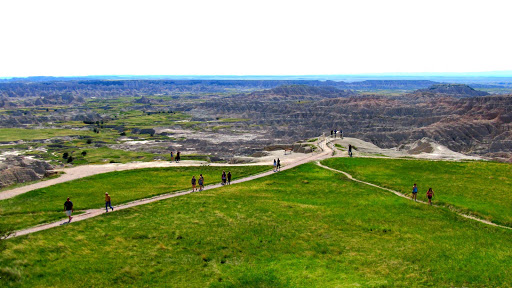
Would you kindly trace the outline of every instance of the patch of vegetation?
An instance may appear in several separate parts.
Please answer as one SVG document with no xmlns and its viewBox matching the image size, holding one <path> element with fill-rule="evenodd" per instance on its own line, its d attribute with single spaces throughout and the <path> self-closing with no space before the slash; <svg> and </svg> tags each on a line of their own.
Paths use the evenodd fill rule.
<svg viewBox="0 0 512 288">
<path fill-rule="evenodd" d="M 231 171 L 234 179 L 239 178 L 269 170 L 269 166 L 249 166 L 217 167 L 183 167 L 143 169 L 106 173 L 59 184 L 31 191 L 12 198 L 0 201 L 0 226 L 5 225 L 15 229 L 19 229 L 63 218 L 63 203 L 67 197 L 71 197 L 76 210 L 83 210 L 102 207 L 105 191 L 112 195 L 113 206 L 138 199 L 190 188 L 190 176 L 203 174 L 206 184 L 218 183 L 221 179 L 222 170 Z"/>
<path fill-rule="evenodd" d="M 47 139 L 62 136 L 75 136 L 92 135 L 92 132 L 85 130 L 59 129 L 34 129 L 12 128 L 0 128 L 0 142 L 26 140 Z"/>
<path fill-rule="evenodd" d="M 230 123 L 239 122 L 245 122 L 250 120 L 251 119 L 239 118 L 220 118 L 222 119 L 218 119 L 220 120 L 218 121 Z"/>
<path fill-rule="evenodd" d="M 308 139 L 307 142 L 314 142 L 318 141 L 318 138 L 311 138 L 313 139 Z"/>
<path fill-rule="evenodd" d="M 342 151 L 346 151 L 347 148 L 339 144 L 334 144 L 335 147 Z"/>
<path fill-rule="evenodd" d="M 113 149 L 106 147 L 100 147 L 95 149 L 87 149 L 86 155 L 82 155 L 83 151 L 79 150 L 74 151 L 73 155 L 74 159 L 73 164 L 79 165 L 84 164 L 97 164 L 108 163 L 113 160 L 116 163 L 126 163 L 136 161 L 141 161 L 146 162 L 154 160 L 155 155 L 151 153 L 145 152 L 128 151 L 117 149 Z"/>
<path fill-rule="evenodd" d="M 512 246 L 512 232 L 489 226 L 456 216 L 446 209 L 417 204 L 395 196 L 382 190 L 350 181 L 340 175 L 311 164 L 307 164 L 267 177 L 244 183 L 170 199 L 109 214 L 88 220 L 5 241 L 5 249 L 0 255 L 2 266 L 19 272 L 19 280 L 0 279 L 0 283 L 5 287 L 26 287 L 49 286 L 59 287 L 100 286 L 106 283 L 121 286 L 188 287 L 407 287 L 429 286 L 442 287 L 512 287 L 512 274 L 508 273 L 512 262 L 512 250 L 504 248 Z M 112 195 L 121 193 L 119 187 Z"/>
<path fill-rule="evenodd" d="M 191 117 L 181 112 L 165 113 L 151 113 L 138 111 L 135 115 L 130 114 L 126 114 L 119 117 L 109 122 L 108 124 L 113 125 L 122 125 L 128 128 L 152 128 L 160 126 L 168 126 L 177 124 L 176 121 L 189 119 Z"/>
<path fill-rule="evenodd" d="M 440 205 L 453 206 L 464 212 L 473 214 L 491 221 L 512 227 L 512 196 L 509 188 L 512 184 L 512 164 L 474 161 L 468 162 L 431 161 L 423 160 L 376 159 L 368 158 L 350 158 L 340 159 L 328 159 L 321 162 L 330 167 L 344 171 L 361 180 L 399 191 L 407 195 L 411 193 L 413 184 L 417 183 L 419 190 L 418 199 L 427 200 L 425 193 L 431 186 L 435 192 L 434 202 Z"/>
<path fill-rule="evenodd" d="M 227 125 L 218 125 L 220 126 L 215 126 L 211 127 L 212 131 L 218 131 L 218 130 L 231 128 L 233 126 Z"/>
</svg>

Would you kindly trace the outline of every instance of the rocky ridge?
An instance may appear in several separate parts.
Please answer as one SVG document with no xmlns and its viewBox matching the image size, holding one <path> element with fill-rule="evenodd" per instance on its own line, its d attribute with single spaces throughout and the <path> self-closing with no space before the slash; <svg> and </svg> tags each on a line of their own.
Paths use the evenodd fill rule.
<svg viewBox="0 0 512 288">
<path fill-rule="evenodd" d="M 5 156 L 0 159 L 0 188 L 8 186 L 17 183 L 24 183 L 38 180 L 48 176 L 53 175 L 53 166 L 44 161 L 37 160 L 22 156 Z"/>
</svg>

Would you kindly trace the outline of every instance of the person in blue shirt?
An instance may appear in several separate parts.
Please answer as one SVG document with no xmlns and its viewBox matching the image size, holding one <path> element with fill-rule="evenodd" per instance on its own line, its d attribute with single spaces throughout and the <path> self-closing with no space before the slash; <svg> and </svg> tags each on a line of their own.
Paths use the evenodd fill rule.
<svg viewBox="0 0 512 288">
<path fill-rule="evenodd" d="M 413 186 L 411 199 L 415 199 L 413 200 L 417 201 L 417 197 L 418 189 L 416 184 L 416 182 Z"/>
</svg>

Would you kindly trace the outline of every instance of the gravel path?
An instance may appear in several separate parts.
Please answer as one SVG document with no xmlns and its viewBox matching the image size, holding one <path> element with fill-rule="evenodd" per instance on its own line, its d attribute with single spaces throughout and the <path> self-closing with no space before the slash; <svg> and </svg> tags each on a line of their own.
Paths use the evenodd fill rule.
<svg viewBox="0 0 512 288">
<path fill-rule="evenodd" d="M 29 191 L 35 189 L 97 174 L 116 171 L 154 167 L 166 167 L 177 166 L 167 162 L 146 162 L 144 163 L 138 163 L 118 164 L 113 166 L 103 165 L 94 165 L 74 167 L 66 170 L 66 174 L 58 178 L 41 182 L 11 190 L 6 192 L 16 191 L 12 197 Z M 400 197 L 411 200 L 409 197 L 397 191 L 353 178 L 350 174 L 321 164 L 319 161 L 333 156 L 334 153 L 326 139 L 324 139 L 315 144 L 321 149 L 311 155 L 283 165 L 281 170 L 287 170 L 314 160 L 318 166 L 335 172 L 344 174 L 350 180 L 391 192 Z M 137 200 L 116 206 L 114 211 L 108 213 L 114 213 L 117 211 L 162 200 L 194 193 L 190 190 L 186 190 Z M 9 238 L 21 236 L 67 224 L 67 218 L 55 222 L 44 224 L 22 230 L 17 231 L 8 237 Z M 70 224 L 98 216 L 105 213 L 105 208 L 100 208 L 96 209 L 90 209 L 81 214 L 74 216 Z M 501 225 L 469 215 L 463 214 L 452 209 L 451 211 L 462 217 L 480 222 L 492 226 L 508 229 L 512 229 L 511 227 Z M 232 184 L 241 183 L 268 176 L 276 172 L 270 171 L 232 181 Z M 209 190 L 222 187 L 221 183 L 206 186 L 204 190 Z M 178 166 L 199 166 L 205 164 L 197 163 L 182 163 Z M 21 188 L 29 189 L 24 192 L 16 192 Z M 429 205 L 423 201 L 416 202 Z"/>
<path fill-rule="evenodd" d="M 109 172 L 148 168 L 175 167 L 181 167 L 202 166 L 206 165 L 213 166 L 238 166 L 261 165 L 270 165 L 274 159 L 279 157 L 283 166 L 311 157 L 308 154 L 296 153 L 286 155 L 282 155 L 275 151 L 268 156 L 257 158 L 257 162 L 244 164 L 234 164 L 208 163 L 201 161 L 182 161 L 178 163 L 167 161 L 139 162 L 134 162 L 122 164 L 120 163 L 112 163 L 100 165 L 85 165 L 57 170 L 55 170 L 64 173 L 59 177 L 42 181 L 32 184 L 0 192 L 0 200 L 5 200 L 30 191 L 86 177 Z"/>
<path fill-rule="evenodd" d="M 108 213 L 114 213 L 117 211 L 162 200 L 194 193 L 190 190 L 185 191 L 182 191 L 159 195 L 154 197 L 137 200 L 120 205 L 114 207 L 114 211 Z M 286 170 L 311 161 L 317 161 L 325 159 L 331 156 L 332 151 L 326 144 L 326 139 L 317 144 L 321 151 L 307 157 L 288 164 L 283 164 L 281 171 Z M 17 231 L 8 237 L 9 238 L 21 236 L 67 224 L 67 218 L 55 222 L 44 224 Z M 91 209 L 84 211 L 84 213 L 73 216 L 73 220 L 70 224 L 98 216 L 105 213 L 105 208 L 100 208 L 96 209 Z M 265 172 L 240 179 L 232 181 L 231 184 L 236 184 L 264 177 L 276 173 L 272 171 Z M 88 174 L 86 176 L 113 171 L 122 171 L 120 170 L 111 170 L 111 168 L 105 167 L 101 167 L 107 165 L 103 165 L 94 171 L 80 169 L 76 169 L 82 173 L 78 175 Z M 129 164 L 124 170 L 130 169 L 147 168 L 148 164 L 154 163 L 153 161 L 148 163 L 136 163 L 143 167 L 134 168 Z M 221 183 L 206 186 L 204 190 L 209 190 L 222 187 Z M 198 166 L 201 164 L 196 164 L 194 165 L 187 165 L 190 166 Z M 35 184 L 37 184 L 49 182 L 50 180 Z M 168 167 L 166 166 L 156 166 L 159 167 Z M 57 183 L 65 182 L 66 181 L 56 182 Z M 85 166 L 75 167 L 78 168 Z M 60 179 L 59 177 L 54 180 Z M 45 187 L 50 185 L 42 186 Z"/>
<path fill-rule="evenodd" d="M 322 164 L 318 161 L 316 161 L 316 164 L 321 167 L 344 175 L 349 179 L 353 181 L 357 182 L 377 188 L 388 191 L 398 196 L 412 201 L 411 198 L 395 190 L 394 190 L 379 186 L 375 184 L 356 179 L 352 176 L 346 172 L 329 167 Z M 449 209 L 458 215 L 468 219 L 474 220 L 485 224 L 493 226 L 512 230 L 512 227 L 505 226 L 494 223 L 474 216 L 461 213 L 453 209 Z M 419 200 L 415 202 L 428 205 L 428 202 Z M 434 204 L 431 206 L 440 207 L 445 207 L 443 206 L 439 206 Z"/>
</svg>

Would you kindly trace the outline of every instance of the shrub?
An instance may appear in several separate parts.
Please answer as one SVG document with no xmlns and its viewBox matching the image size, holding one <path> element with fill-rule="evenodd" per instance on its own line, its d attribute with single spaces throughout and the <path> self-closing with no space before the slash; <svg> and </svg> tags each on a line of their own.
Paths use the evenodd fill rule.
<svg viewBox="0 0 512 288">
<path fill-rule="evenodd" d="M 81 154 L 82 156 L 86 156 L 87 154 L 87 152 L 86 151 L 82 151 Z"/>
<path fill-rule="evenodd" d="M 70 155 L 67 159 L 67 163 L 72 163 L 73 159 L 72 155 L 71 157 Z"/>
<path fill-rule="evenodd" d="M 86 143 L 89 144 L 93 143 L 92 142 L 92 139 L 87 139 Z"/>
<path fill-rule="evenodd" d="M 69 155 L 69 153 L 68 152 L 64 152 L 63 155 L 63 159 L 68 159 Z"/>
</svg>

